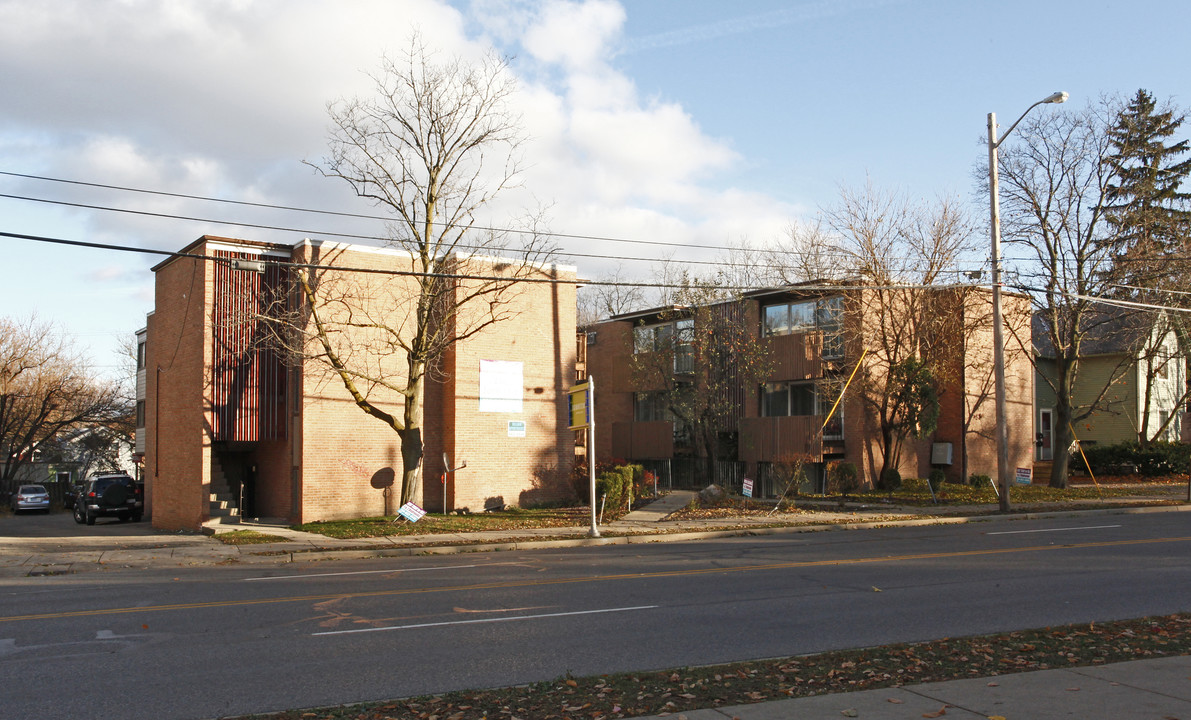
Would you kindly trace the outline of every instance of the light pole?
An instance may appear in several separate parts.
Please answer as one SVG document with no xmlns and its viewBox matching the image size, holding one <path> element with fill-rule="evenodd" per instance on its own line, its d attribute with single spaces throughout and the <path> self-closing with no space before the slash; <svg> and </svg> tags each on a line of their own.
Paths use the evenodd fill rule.
<svg viewBox="0 0 1191 720">
<path fill-rule="evenodd" d="M 995 410 L 999 499 L 1000 511 L 1007 512 L 1010 508 L 1009 499 L 1010 475 L 1008 445 L 1008 433 L 1006 417 L 1004 338 L 1001 299 L 1002 282 L 1001 271 L 998 172 L 998 148 L 1021 121 L 1033 108 L 1046 103 L 1064 103 L 1068 98 L 1068 92 L 1057 92 L 1029 106 L 1001 137 L 997 138 L 995 113 L 988 113 L 988 145 L 989 167 L 992 272 L 993 334 L 994 352 Z"/>
</svg>

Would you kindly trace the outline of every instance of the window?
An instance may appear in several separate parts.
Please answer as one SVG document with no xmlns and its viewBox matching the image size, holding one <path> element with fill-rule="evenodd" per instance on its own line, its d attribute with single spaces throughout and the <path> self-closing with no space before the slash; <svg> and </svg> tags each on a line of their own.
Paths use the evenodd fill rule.
<svg viewBox="0 0 1191 720">
<path fill-rule="evenodd" d="M 690 373 L 694 371 L 694 354 L 693 350 L 694 334 L 694 320 L 687 318 L 668 323 L 640 326 L 633 328 L 633 337 L 634 353 L 639 354 L 655 352 L 673 352 L 674 371 L 678 373 Z"/>
<path fill-rule="evenodd" d="M 1155 439 L 1173 442 L 1179 438 L 1181 429 L 1178 416 L 1176 416 L 1172 422 L 1170 419 L 1170 412 L 1167 410 L 1158 410 L 1158 427 L 1163 427 L 1169 420 L 1170 424 L 1163 430 L 1162 435 Z"/>
<path fill-rule="evenodd" d="M 654 352 L 670 347 L 674 329 L 673 324 L 667 323 L 658 325 L 638 326 L 633 329 L 634 353 L 638 354 Z"/>
<path fill-rule="evenodd" d="M 634 421 L 639 422 L 665 421 L 672 420 L 661 393 L 653 392 L 634 393 Z"/>
<path fill-rule="evenodd" d="M 815 330 L 815 317 L 816 301 L 811 300 L 770 306 L 765 308 L 765 334 L 769 336 L 780 335 L 785 335 Z"/>
<path fill-rule="evenodd" d="M 1157 366 L 1155 375 L 1158 380 L 1167 380 L 1169 377 L 1169 373 L 1168 368 L 1170 364 L 1171 360 L 1170 356 L 1166 354 L 1164 347 L 1162 352 L 1157 359 Z"/>
<path fill-rule="evenodd" d="M 136 352 L 136 368 L 138 371 L 145 368 L 146 354 L 146 345 L 143 340 L 138 342 Z"/>
<path fill-rule="evenodd" d="M 767 336 L 786 335 L 805 332 L 818 331 L 824 334 L 823 357 L 841 357 L 843 352 L 843 297 L 837 296 L 765 306 L 763 313 L 763 333 Z"/>
<path fill-rule="evenodd" d="M 771 383 L 764 386 L 762 397 L 762 415 L 768 417 L 801 416 L 815 415 L 815 388 L 814 383 L 803 383 Z"/>
<path fill-rule="evenodd" d="M 684 319 L 675 322 L 674 341 L 674 371 L 678 373 L 694 373 L 694 323 L 693 319 Z"/>
<path fill-rule="evenodd" d="M 827 420 L 823 430 L 823 439 L 828 440 L 841 440 L 844 436 L 844 406 L 842 402 L 836 403 L 840 400 L 843 389 L 843 383 L 837 380 L 832 381 L 824 381 L 817 386 L 817 399 L 818 403 L 817 414 L 825 416 L 835 408 L 834 414 Z"/>
<path fill-rule="evenodd" d="M 136 428 L 144 428 L 146 420 L 145 417 L 146 407 L 146 403 L 144 400 L 136 401 Z"/>
<path fill-rule="evenodd" d="M 837 400 L 842 387 L 839 382 L 825 381 L 818 383 L 806 382 L 772 383 L 763 385 L 761 396 L 761 416 L 766 417 L 809 416 L 825 416 L 831 411 Z M 830 440 L 843 438 L 843 408 L 841 403 L 823 429 L 823 438 Z"/>
</svg>

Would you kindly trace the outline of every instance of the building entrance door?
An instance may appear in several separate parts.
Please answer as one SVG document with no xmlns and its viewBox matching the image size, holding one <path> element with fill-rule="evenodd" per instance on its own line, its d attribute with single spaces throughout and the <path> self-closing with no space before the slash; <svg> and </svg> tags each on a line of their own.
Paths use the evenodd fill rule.
<svg viewBox="0 0 1191 720">
<path fill-rule="evenodd" d="M 1049 409 L 1041 409 L 1039 413 L 1039 460 L 1044 461 L 1049 461 L 1053 459 L 1053 411 Z"/>
</svg>

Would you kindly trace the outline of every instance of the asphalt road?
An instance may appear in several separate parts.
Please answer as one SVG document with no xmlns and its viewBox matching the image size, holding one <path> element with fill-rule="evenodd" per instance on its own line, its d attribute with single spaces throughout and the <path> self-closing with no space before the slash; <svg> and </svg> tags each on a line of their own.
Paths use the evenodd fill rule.
<svg viewBox="0 0 1191 720">
<path fill-rule="evenodd" d="M 1078 622 L 1088 622 L 1191 610 L 1191 526 L 1185 513 L 1157 513 L 787 535 L 703 542 L 329 562 L 261 568 L 232 567 L 19 579 L 0 584 L 0 705 L 4 718 L 201 718 L 547 680 L 559 677 L 723 662 Z"/>
</svg>

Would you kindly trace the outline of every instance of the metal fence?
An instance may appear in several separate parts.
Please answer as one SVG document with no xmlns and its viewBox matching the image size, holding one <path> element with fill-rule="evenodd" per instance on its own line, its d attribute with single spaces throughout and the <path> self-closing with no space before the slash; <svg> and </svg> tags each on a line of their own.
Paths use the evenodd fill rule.
<svg viewBox="0 0 1191 720">
<path fill-rule="evenodd" d="M 712 483 L 712 473 L 711 462 L 703 458 L 681 457 L 663 460 L 648 460 L 634 461 L 647 471 L 657 476 L 659 489 L 683 489 L 700 490 Z M 733 461 L 717 461 L 720 483 L 725 491 L 739 493 L 743 487 L 744 463 Z"/>
</svg>

